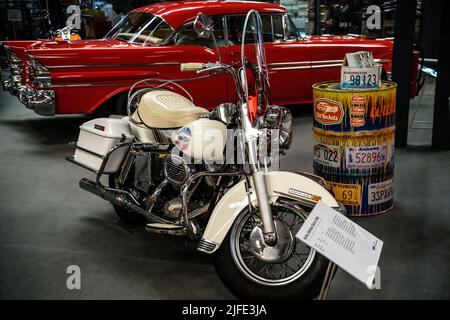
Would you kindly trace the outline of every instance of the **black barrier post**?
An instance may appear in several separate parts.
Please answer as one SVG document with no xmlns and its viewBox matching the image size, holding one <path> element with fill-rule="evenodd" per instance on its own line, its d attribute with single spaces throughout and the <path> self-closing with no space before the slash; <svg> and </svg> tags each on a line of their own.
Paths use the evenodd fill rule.
<svg viewBox="0 0 450 320">
<path fill-rule="evenodd" d="M 412 74 L 413 54 L 415 35 L 416 5 L 417 0 L 397 0 L 395 23 L 395 36 L 393 58 L 393 64 L 392 73 L 393 81 L 398 84 L 397 90 L 396 111 L 396 147 L 402 148 L 407 146 L 408 130 L 409 116 L 410 90 Z"/>
<path fill-rule="evenodd" d="M 321 23 L 320 18 L 320 0 L 316 0 L 315 3 L 315 22 L 314 20 L 315 26 L 315 33 L 316 35 L 320 35 L 320 27 Z"/>
<path fill-rule="evenodd" d="M 436 15 L 441 15 L 441 21 L 440 28 L 436 31 L 440 33 L 439 47 L 438 66 L 437 68 L 438 76 L 436 83 L 433 126 L 432 143 L 432 148 L 439 149 L 450 149 L 450 58 L 450 48 L 449 44 L 450 40 L 450 20 L 447 16 L 450 11 L 450 5 L 449 1 L 442 1 L 442 9 L 439 13 L 435 11 Z"/>
</svg>

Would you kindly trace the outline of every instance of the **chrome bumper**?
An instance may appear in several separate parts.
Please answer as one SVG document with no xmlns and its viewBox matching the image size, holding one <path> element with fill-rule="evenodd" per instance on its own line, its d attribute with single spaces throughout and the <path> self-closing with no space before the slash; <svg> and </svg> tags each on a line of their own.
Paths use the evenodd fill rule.
<svg viewBox="0 0 450 320">
<path fill-rule="evenodd" d="M 53 90 L 36 90 L 25 86 L 21 86 L 18 91 L 18 96 L 20 101 L 28 108 L 34 110 L 34 112 L 40 115 L 47 116 L 53 116 L 55 113 L 55 94 Z"/>
<path fill-rule="evenodd" d="M 32 109 L 36 114 L 47 116 L 51 116 L 55 114 L 55 94 L 53 90 L 37 90 L 26 86 L 21 84 L 20 76 L 12 76 L 10 79 L 3 81 L 2 86 L 4 91 L 9 91 L 11 95 L 17 96 L 22 104 L 24 104 L 28 109 Z"/>
<path fill-rule="evenodd" d="M 11 95 L 16 95 L 16 93 L 21 84 L 21 79 L 20 75 L 14 75 L 9 78 L 9 79 L 2 81 L 2 87 L 4 91 L 9 91 Z"/>
</svg>

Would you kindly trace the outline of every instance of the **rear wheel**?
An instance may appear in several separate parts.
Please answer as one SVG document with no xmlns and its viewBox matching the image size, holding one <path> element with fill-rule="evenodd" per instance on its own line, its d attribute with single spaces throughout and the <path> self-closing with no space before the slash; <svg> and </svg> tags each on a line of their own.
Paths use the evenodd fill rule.
<svg viewBox="0 0 450 320">
<path fill-rule="evenodd" d="M 114 208 L 116 213 L 122 221 L 128 224 L 133 225 L 137 225 L 142 224 L 146 222 L 146 219 L 142 216 L 134 212 L 127 208 L 115 205 L 113 205 Z M 109 177 L 109 186 L 112 188 L 118 188 L 117 180 L 117 176 L 114 174 L 110 174 Z"/>
<path fill-rule="evenodd" d="M 230 291 L 239 298 L 250 299 L 313 299 L 318 296 L 326 271 L 328 260 L 311 248 L 307 246 L 294 237 L 307 217 L 307 213 L 299 207 L 291 204 L 281 203 L 271 204 L 278 240 L 277 245 L 269 247 L 262 241 L 261 220 L 257 214 L 250 214 L 247 209 L 240 213 L 233 224 L 229 233 L 222 243 L 221 247 L 215 258 L 215 267 L 220 278 Z"/>
</svg>

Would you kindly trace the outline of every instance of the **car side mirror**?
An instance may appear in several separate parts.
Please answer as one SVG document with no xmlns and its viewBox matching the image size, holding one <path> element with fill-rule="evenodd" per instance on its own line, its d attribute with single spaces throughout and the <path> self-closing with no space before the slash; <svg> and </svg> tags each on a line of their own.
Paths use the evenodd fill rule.
<svg viewBox="0 0 450 320">
<path fill-rule="evenodd" d="M 194 21 L 193 27 L 197 34 L 200 38 L 208 39 L 212 37 L 214 28 L 214 23 L 212 19 L 206 15 L 202 13 L 198 13 L 195 20 Z"/>
</svg>

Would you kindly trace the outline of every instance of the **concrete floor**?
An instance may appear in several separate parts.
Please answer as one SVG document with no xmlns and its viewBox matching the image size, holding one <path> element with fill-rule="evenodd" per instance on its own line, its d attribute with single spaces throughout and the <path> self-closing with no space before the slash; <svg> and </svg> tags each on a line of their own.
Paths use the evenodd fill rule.
<svg viewBox="0 0 450 320">
<path fill-rule="evenodd" d="M 209 257 L 185 247 L 184 240 L 141 232 L 132 233 L 119 226 L 111 205 L 79 189 L 78 180 L 91 174 L 64 161 L 65 155 L 71 153 L 67 143 L 77 138 L 79 125 L 90 118 L 83 116 L 40 117 L 23 107 L 16 98 L 1 91 L 0 99 L 0 298 L 5 299 L 234 299 L 216 276 Z M 329 294 L 329 299 L 450 299 L 450 151 L 433 151 L 412 141 L 413 146 L 396 152 L 396 208 L 383 216 L 356 219 L 356 221 L 385 242 L 380 263 L 381 271 L 381 290 L 370 291 L 343 271 L 338 271 Z M 311 112 L 296 109 L 295 114 L 295 138 L 293 147 L 282 163 L 284 169 L 312 171 Z M 69 265 L 78 265 L 81 269 L 81 290 L 68 290 L 66 286 L 66 270 Z M 430 129 L 417 129 L 413 134 L 414 138 L 426 139 Z M 427 113 L 431 106 L 422 107 L 416 110 Z"/>
</svg>

